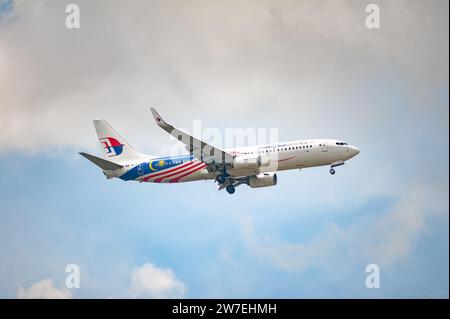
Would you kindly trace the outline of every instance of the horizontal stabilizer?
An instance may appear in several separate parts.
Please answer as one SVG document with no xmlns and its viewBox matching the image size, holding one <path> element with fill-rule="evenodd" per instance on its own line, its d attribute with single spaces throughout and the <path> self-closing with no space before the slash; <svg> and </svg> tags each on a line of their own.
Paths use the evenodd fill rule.
<svg viewBox="0 0 450 319">
<path fill-rule="evenodd" d="M 122 168 L 124 166 L 115 163 L 98 157 L 82 152 L 78 153 L 90 161 L 104 170 L 113 170 Z"/>
</svg>

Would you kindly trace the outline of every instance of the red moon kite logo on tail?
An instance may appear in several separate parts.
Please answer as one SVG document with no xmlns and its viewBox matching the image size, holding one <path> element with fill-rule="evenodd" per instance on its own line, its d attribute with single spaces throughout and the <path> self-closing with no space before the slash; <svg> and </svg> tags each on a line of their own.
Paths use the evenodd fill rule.
<svg viewBox="0 0 450 319">
<path fill-rule="evenodd" d="M 107 156 L 110 157 L 120 155 L 123 151 L 124 144 L 122 144 L 116 139 L 111 137 L 108 137 L 100 139 L 101 144 L 103 145 L 106 150 Z"/>
</svg>

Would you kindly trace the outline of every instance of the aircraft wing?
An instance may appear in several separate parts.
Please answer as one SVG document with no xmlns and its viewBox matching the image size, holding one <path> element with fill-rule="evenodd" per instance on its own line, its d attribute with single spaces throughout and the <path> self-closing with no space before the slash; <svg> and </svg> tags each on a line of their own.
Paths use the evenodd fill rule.
<svg viewBox="0 0 450 319">
<path fill-rule="evenodd" d="M 180 141 L 186 145 L 186 149 L 192 154 L 199 160 L 207 164 L 229 164 L 233 162 L 234 158 L 232 155 L 217 148 L 175 128 L 171 125 L 165 122 L 157 112 L 154 108 L 151 108 L 152 113 L 159 127 L 160 127 Z"/>
</svg>

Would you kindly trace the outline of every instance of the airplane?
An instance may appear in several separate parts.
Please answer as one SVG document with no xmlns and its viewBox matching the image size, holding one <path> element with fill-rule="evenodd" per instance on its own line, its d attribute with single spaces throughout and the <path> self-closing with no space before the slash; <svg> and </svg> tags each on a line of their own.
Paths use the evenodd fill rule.
<svg viewBox="0 0 450 319">
<path fill-rule="evenodd" d="M 103 152 L 107 159 L 102 158 L 83 152 L 78 153 L 102 169 L 107 179 L 116 178 L 126 181 L 131 181 L 161 183 L 173 183 L 203 180 L 214 180 L 218 186 L 218 190 L 226 189 L 229 194 L 233 194 L 237 186 L 245 184 L 252 188 L 273 186 L 277 184 L 277 171 L 289 170 L 323 166 L 330 166 L 329 172 L 334 176 L 336 167 L 341 165 L 361 152 L 358 148 L 340 140 L 332 139 L 318 139 L 298 140 L 247 147 L 221 150 L 190 135 L 177 129 L 165 122 L 155 109 L 151 107 L 151 111 L 158 126 L 184 144 L 190 155 L 168 156 L 155 156 L 138 153 L 104 120 L 93 120 L 94 126 Z"/>
</svg>

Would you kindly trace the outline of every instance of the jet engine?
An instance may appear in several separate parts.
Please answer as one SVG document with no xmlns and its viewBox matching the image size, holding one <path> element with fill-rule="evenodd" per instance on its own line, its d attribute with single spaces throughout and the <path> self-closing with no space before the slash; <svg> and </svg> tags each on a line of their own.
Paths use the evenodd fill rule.
<svg viewBox="0 0 450 319">
<path fill-rule="evenodd" d="M 257 188 L 262 187 L 273 186 L 277 184 L 277 175 L 274 173 L 263 173 L 258 175 L 250 176 L 249 179 L 249 186 L 252 188 Z"/>
<path fill-rule="evenodd" d="M 271 163 L 269 158 L 264 158 L 258 155 L 259 156 L 240 156 L 235 158 L 232 167 L 237 170 L 253 170 L 257 169 L 262 166 L 267 166 Z"/>
</svg>

